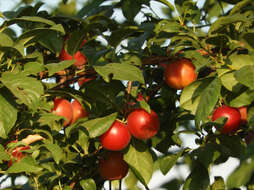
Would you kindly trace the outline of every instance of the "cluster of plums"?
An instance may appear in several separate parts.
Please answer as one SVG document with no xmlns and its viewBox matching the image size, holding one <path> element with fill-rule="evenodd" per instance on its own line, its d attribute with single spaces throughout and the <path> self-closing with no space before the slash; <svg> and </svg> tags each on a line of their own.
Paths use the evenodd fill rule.
<svg viewBox="0 0 254 190">
<path fill-rule="evenodd" d="M 127 147 L 130 141 L 132 136 L 138 139 L 143 140 L 149 139 L 156 135 L 158 131 L 160 126 L 159 119 L 156 113 L 151 109 L 149 114 L 146 110 L 141 108 L 137 108 L 132 111 L 128 116 L 127 120 L 127 124 L 124 123 L 118 120 L 115 120 L 109 129 L 105 133 L 100 136 L 100 140 L 101 144 L 104 149 L 109 150 L 104 157 L 99 160 L 99 170 L 102 177 L 107 180 L 117 180 L 121 179 L 127 175 L 128 169 L 128 164 L 124 161 L 122 152 L 120 151 Z"/>
<path fill-rule="evenodd" d="M 65 118 L 63 126 L 65 127 L 76 122 L 79 119 L 84 117 L 88 117 L 89 114 L 80 103 L 78 100 L 75 100 L 71 102 L 63 98 L 56 98 L 54 101 L 54 107 L 52 110 L 52 112 L 59 116 L 63 116 Z"/>
<path fill-rule="evenodd" d="M 128 169 L 128 165 L 124 160 L 122 150 L 127 147 L 130 142 L 132 136 L 138 139 L 145 140 L 150 138 L 156 135 L 159 129 L 159 120 L 157 115 L 152 109 L 149 114 L 146 110 L 139 108 L 134 110 L 128 115 L 127 124 L 118 120 L 115 120 L 108 130 L 100 136 L 100 141 L 103 148 L 107 150 L 106 155 L 99 160 L 99 171 L 102 177 L 107 180 L 119 180 L 126 176 Z M 177 90 L 181 90 L 196 80 L 197 76 L 195 72 L 195 67 L 191 61 L 191 60 L 185 58 L 181 58 L 171 62 L 171 63 L 163 65 L 165 69 L 164 74 L 164 80 L 170 87 Z M 245 107 L 236 108 L 224 105 L 214 110 L 212 117 L 212 121 L 216 121 L 218 118 L 223 117 L 228 118 L 221 130 L 221 133 L 226 134 L 231 134 L 238 130 L 241 124 L 247 122 L 247 108 Z M 75 100 L 71 103 L 64 99 L 59 98 L 54 101 L 54 111 L 56 115 L 65 116 L 64 126 L 74 123 L 79 118 L 88 116 L 88 114 L 77 100 Z M 60 60 L 70 60 L 74 59 L 75 61 L 74 65 L 77 67 L 84 65 L 87 61 L 86 57 L 79 51 L 72 56 L 67 53 L 64 47 L 63 48 L 60 55 Z M 81 86 L 86 81 L 79 81 L 79 86 Z M 86 41 L 85 39 L 81 45 L 82 47 Z"/>
<path fill-rule="evenodd" d="M 197 76 L 195 72 L 195 67 L 192 63 L 191 60 L 184 58 L 180 58 L 170 63 L 165 65 L 164 78 L 165 82 L 172 88 L 179 90 L 184 88 L 196 80 Z M 231 134 L 237 131 L 242 123 L 246 123 L 247 121 L 247 107 L 244 106 L 239 108 L 236 108 L 225 105 L 224 105 L 214 110 L 212 117 L 212 121 L 214 121 L 221 117 L 223 117 L 227 118 L 227 120 L 221 130 L 221 133 L 226 134 Z"/>
<path fill-rule="evenodd" d="M 237 131 L 239 128 L 241 124 L 247 123 L 247 107 L 244 106 L 237 108 L 225 105 L 224 105 L 215 109 L 212 116 L 212 121 L 216 121 L 218 119 L 222 117 L 227 118 L 227 121 L 226 121 L 221 129 L 221 133 L 226 134 L 231 134 Z"/>
</svg>

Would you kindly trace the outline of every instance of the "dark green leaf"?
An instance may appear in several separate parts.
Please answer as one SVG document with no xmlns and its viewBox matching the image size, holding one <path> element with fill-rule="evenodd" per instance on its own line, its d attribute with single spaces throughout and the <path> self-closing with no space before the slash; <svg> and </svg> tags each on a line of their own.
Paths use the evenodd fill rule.
<svg viewBox="0 0 254 190">
<path fill-rule="evenodd" d="M 219 46 L 222 47 L 226 46 L 230 39 L 229 38 L 227 35 L 211 35 L 210 37 L 206 39 L 206 43 Z"/>
<path fill-rule="evenodd" d="M 111 50 L 110 49 L 106 49 L 98 50 L 96 48 L 87 46 L 86 44 L 80 51 L 81 52 L 85 55 L 88 60 L 89 65 L 95 65 L 97 61 L 107 53 Z"/>
<path fill-rule="evenodd" d="M 98 112 L 98 113 L 103 115 L 106 110 L 114 108 L 114 109 L 118 110 L 119 108 L 117 104 L 117 94 L 125 89 L 125 87 L 122 83 L 121 81 L 112 80 L 110 83 L 106 83 L 105 81 L 101 80 L 94 80 L 82 86 L 83 89 L 84 87 L 85 92 L 84 97 L 92 104 L 96 104 L 94 105 L 96 106 L 92 107 L 93 111 Z"/>
<path fill-rule="evenodd" d="M 236 14 L 237 12 L 241 12 L 242 9 L 249 4 L 253 2 L 252 0 L 243 0 L 241 1 L 237 0 L 231 0 L 231 2 L 236 3 L 237 3 L 232 9 L 230 12 L 230 15 Z"/>
<path fill-rule="evenodd" d="M 141 8 L 142 3 L 140 3 L 140 1 L 124 0 L 122 2 L 122 8 L 123 14 L 128 20 L 133 21 L 135 16 L 137 15 Z"/>
<path fill-rule="evenodd" d="M 109 63 L 109 64 L 94 66 L 94 69 L 103 77 L 105 81 L 109 82 L 110 80 L 111 79 L 120 80 L 137 81 L 143 84 L 144 82 L 144 78 L 141 70 L 135 66 L 129 64 L 121 63 Z"/>
<path fill-rule="evenodd" d="M 89 15 L 92 11 L 98 9 L 100 5 L 100 4 L 104 2 L 104 0 L 95 0 L 88 2 L 77 14 L 77 15 L 80 19 L 81 18 L 85 16 L 85 15 Z"/>
<path fill-rule="evenodd" d="M 72 33 L 68 40 L 67 41 L 66 46 L 67 44 L 67 51 L 70 55 L 74 55 L 81 47 L 82 44 L 84 40 L 84 38 L 86 34 L 84 29 L 82 30 L 78 30 Z"/>
<path fill-rule="evenodd" d="M 221 154 L 217 145 L 210 143 L 198 148 L 194 150 L 191 154 L 194 158 L 195 156 L 199 161 L 199 162 L 203 164 L 203 166 L 208 167 L 218 158 Z"/>
<path fill-rule="evenodd" d="M 242 39 L 242 43 L 243 41 L 245 47 L 253 51 L 254 51 L 254 32 L 249 32 L 245 33 L 241 36 Z"/>
<path fill-rule="evenodd" d="M 42 32 L 42 35 L 40 35 L 39 38 L 38 42 L 44 47 L 57 54 L 61 52 L 63 46 L 63 42 L 61 37 L 60 39 L 58 32 L 50 30 L 48 32 L 47 30 L 47 35 L 43 35 L 46 32 Z"/>
<path fill-rule="evenodd" d="M 24 41 L 24 44 L 27 45 L 31 44 L 32 43 L 37 42 L 41 40 L 41 42 L 44 46 L 46 43 L 42 41 L 45 40 L 45 36 L 48 34 L 56 36 L 58 32 L 62 32 L 60 33 L 65 34 L 65 32 L 63 26 L 58 24 L 58 25 L 53 26 L 49 28 L 36 28 L 23 33 L 23 34 L 19 36 L 18 41 Z"/>
<path fill-rule="evenodd" d="M 112 44 L 110 45 L 115 46 L 119 45 L 120 42 L 129 36 L 136 32 L 142 32 L 143 34 L 143 31 L 138 28 L 140 27 L 134 26 L 130 26 L 128 27 L 124 27 L 113 31 L 112 33 L 113 34 L 109 36 L 108 40 L 109 44 Z"/>
<path fill-rule="evenodd" d="M 207 169 L 201 164 L 199 164 L 197 163 L 194 168 L 191 172 L 189 176 L 187 178 L 184 185 L 183 190 L 206 190 L 210 183 L 209 175 Z M 201 181 L 201 177 L 202 175 L 202 179 Z"/>
</svg>

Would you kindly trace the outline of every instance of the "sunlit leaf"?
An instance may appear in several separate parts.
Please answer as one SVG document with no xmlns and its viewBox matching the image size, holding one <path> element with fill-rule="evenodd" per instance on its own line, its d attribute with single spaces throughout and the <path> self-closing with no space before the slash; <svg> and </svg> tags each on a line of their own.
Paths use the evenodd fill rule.
<svg viewBox="0 0 254 190">
<path fill-rule="evenodd" d="M 130 146 L 129 147 L 126 154 L 124 155 L 124 159 L 128 164 L 131 168 L 134 173 L 141 182 L 143 185 L 147 186 L 152 176 L 153 172 L 153 161 L 152 156 L 148 150 L 146 145 L 143 142 L 135 140 L 136 141 L 132 141 L 132 145 Z"/>
</svg>

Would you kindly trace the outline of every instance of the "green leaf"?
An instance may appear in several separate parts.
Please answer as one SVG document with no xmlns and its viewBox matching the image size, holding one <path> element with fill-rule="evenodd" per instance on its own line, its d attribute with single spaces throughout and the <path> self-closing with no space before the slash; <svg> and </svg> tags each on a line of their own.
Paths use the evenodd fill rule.
<svg viewBox="0 0 254 190">
<path fill-rule="evenodd" d="M 219 79 L 218 78 L 214 78 L 202 91 L 200 97 L 200 101 L 197 108 L 196 115 L 196 122 L 198 123 L 203 120 L 206 120 L 210 113 L 213 111 L 214 107 L 216 104 L 220 95 L 221 85 L 221 83 Z"/>
<path fill-rule="evenodd" d="M 239 82 L 235 79 L 234 74 L 234 72 L 228 72 L 224 74 L 220 77 L 220 81 L 221 80 L 223 86 L 229 90 L 229 91 L 233 91 L 233 89 L 238 83 Z"/>
<path fill-rule="evenodd" d="M 183 190 L 206 190 L 210 183 L 209 175 L 207 169 L 201 164 L 196 163 L 194 168 L 191 172 L 189 176 L 187 178 L 184 185 Z M 202 176 L 202 181 L 201 179 Z"/>
<path fill-rule="evenodd" d="M 200 100 L 200 96 L 198 95 L 194 95 L 198 93 L 195 93 L 195 91 L 197 91 L 199 86 L 202 84 L 202 81 L 195 81 L 189 85 L 183 89 L 183 90 L 180 97 L 180 107 L 184 109 L 188 110 L 193 114 L 195 114 Z"/>
<path fill-rule="evenodd" d="M 119 108 L 117 102 L 117 96 L 120 92 L 125 90 L 125 87 L 121 81 L 112 80 L 110 83 L 106 83 L 105 81 L 101 80 L 94 80 L 87 83 L 86 83 L 81 87 L 85 89 L 84 97 L 87 101 L 88 100 L 91 104 L 96 105 L 92 107 L 94 113 L 95 112 L 99 114 L 97 115 L 105 115 L 104 112 L 109 109 L 113 109 L 118 110 Z"/>
<path fill-rule="evenodd" d="M 229 156 L 238 158 L 243 155 L 246 147 L 245 146 L 243 141 L 240 136 L 234 135 L 231 136 L 227 135 L 221 135 L 217 137 L 220 143 L 220 147 L 223 151 L 220 153 L 225 154 L 227 155 L 225 156 Z"/>
<path fill-rule="evenodd" d="M 63 41 L 61 37 L 60 39 L 58 32 L 50 30 L 48 32 L 47 30 L 47 35 L 40 35 L 39 38 L 38 42 L 43 46 L 53 52 L 57 54 L 61 52 L 63 45 Z M 42 34 L 44 33 L 43 31 Z"/>
<path fill-rule="evenodd" d="M 53 26 L 54 25 L 56 25 L 55 22 L 52 21 L 41 17 L 35 16 L 23 16 L 21 17 L 12 19 L 8 21 L 7 20 L 7 25 L 11 25 L 15 23 L 24 22 L 24 21 L 27 22 L 37 22 Z"/>
<path fill-rule="evenodd" d="M 156 0 L 154 1 L 160 2 L 165 5 L 169 7 L 167 8 L 169 8 L 173 11 L 176 9 L 174 7 L 169 1 L 165 0 Z"/>
<path fill-rule="evenodd" d="M 182 27 L 178 22 L 167 20 L 166 19 L 161 21 L 155 26 L 154 32 L 158 34 L 161 32 L 174 33 L 178 33 L 181 29 Z"/>
<path fill-rule="evenodd" d="M 61 25 L 57 25 L 57 26 L 49 28 L 38 28 L 31 30 L 28 31 L 19 36 L 18 41 L 18 42 L 22 42 L 21 41 L 27 46 L 33 43 L 37 43 L 38 42 L 45 46 L 47 45 L 47 48 L 51 49 L 56 49 L 57 47 L 53 47 L 53 48 L 51 47 L 54 46 L 58 44 L 61 44 L 58 38 L 57 44 L 52 45 L 51 43 L 52 39 L 51 38 L 50 42 L 45 42 L 46 38 L 45 40 L 46 36 L 47 36 L 52 38 L 52 34 L 53 35 L 56 37 L 58 34 L 56 33 L 60 32 L 64 34 L 64 31 L 62 26 Z M 61 46 L 62 47 L 58 47 L 59 49 L 63 47 Z M 49 36 L 48 35 L 49 33 Z"/>
<path fill-rule="evenodd" d="M 113 31 L 111 36 L 108 39 L 109 44 L 113 46 L 116 46 L 123 40 L 134 33 L 138 32 L 142 32 L 142 33 L 144 32 L 139 29 L 139 28 L 135 26 L 136 27 L 132 26 L 128 26 L 130 27 L 124 27 Z"/>
<path fill-rule="evenodd" d="M 3 47 L 12 47 L 14 44 L 13 40 L 6 34 L 4 33 L 0 33 L 0 46 Z"/>
<path fill-rule="evenodd" d="M 249 65 L 242 67 L 240 70 L 236 71 L 234 77 L 235 75 L 236 80 L 240 82 L 242 84 L 248 87 L 253 90 L 254 88 L 254 65 Z"/>
<path fill-rule="evenodd" d="M 51 76 L 55 74 L 56 72 L 61 71 L 69 67 L 74 64 L 75 61 L 73 60 L 68 60 L 66 61 L 62 61 L 58 63 L 51 63 L 44 66 L 46 67 L 48 71 L 48 75 Z"/>
<path fill-rule="evenodd" d="M 0 162 L 2 165 L 3 161 L 6 161 L 10 159 L 10 155 L 6 152 L 5 148 L 1 145 L 0 146 Z"/>
<path fill-rule="evenodd" d="M 141 51 L 142 49 L 142 47 L 147 39 L 151 36 L 151 32 L 144 32 L 143 34 L 137 37 L 133 37 L 129 38 L 128 43 L 128 49 L 132 49 L 133 51 L 137 50 L 135 51 Z"/>
<path fill-rule="evenodd" d="M 191 153 L 191 156 L 195 158 L 196 157 L 200 163 L 204 164 L 202 165 L 208 168 L 212 162 L 213 163 L 216 159 L 218 159 L 221 154 L 217 145 L 215 144 L 209 143 L 196 149 Z"/>
<path fill-rule="evenodd" d="M 16 162 L 6 171 L 7 175 L 9 173 L 22 173 L 20 172 L 35 173 L 40 172 L 42 169 L 36 162 L 32 157 L 28 156 L 25 157 L 18 162 Z"/>
<path fill-rule="evenodd" d="M 56 144 L 45 144 L 44 146 L 50 151 L 56 163 L 59 164 L 61 160 L 63 160 L 65 158 L 65 154 L 60 146 Z"/>
<path fill-rule="evenodd" d="M 128 174 L 124 181 L 126 185 L 127 189 L 136 190 L 142 190 L 138 187 L 137 186 L 138 180 L 137 178 L 131 170 L 129 170 Z"/>
<path fill-rule="evenodd" d="M 246 160 L 241 163 L 240 166 L 239 166 L 231 173 L 227 179 L 227 187 L 230 189 L 235 187 L 239 187 L 244 185 L 248 182 L 251 177 L 254 170 L 254 160 L 252 159 L 250 160 Z"/>
<path fill-rule="evenodd" d="M 151 113 L 150 105 L 144 100 L 140 101 L 138 101 L 138 103 L 140 107 L 141 108 L 142 108 L 148 112 L 149 113 Z"/>
<path fill-rule="evenodd" d="M 71 55 L 74 55 L 80 48 L 84 40 L 85 35 L 86 37 L 86 32 L 83 28 L 83 30 L 78 30 L 72 33 L 69 39 L 68 39 L 66 44 L 67 48 L 66 47 L 67 52 Z"/>
<path fill-rule="evenodd" d="M 87 130 L 90 137 L 93 138 L 97 137 L 101 135 L 108 130 L 113 123 L 116 119 L 117 117 L 117 113 L 114 113 L 107 116 L 94 119 L 88 121 L 83 123 L 82 126 L 84 126 Z"/>
<path fill-rule="evenodd" d="M 120 61 L 121 63 L 133 65 L 138 66 L 142 66 L 142 60 L 137 55 L 129 54 L 128 53 L 124 55 L 124 56 Z"/>
<path fill-rule="evenodd" d="M 251 50 L 252 51 L 254 51 L 254 32 L 248 32 L 244 33 L 241 37 L 241 41 L 244 43 L 244 47 L 245 47 Z"/>
<path fill-rule="evenodd" d="M 12 128 L 15 124 L 17 119 L 17 110 L 15 106 L 15 102 L 11 93 L 6 89 L 1 88 L 0 91 L 0 137 L 5 139 L 8 137 L 8 133 L 10 132 Z"/>
<path fill-rule="evenodd" d="M 80 130 L 79 129 L 78 133 L 79 131 L 78 136 L 79 134 L 78 139 L 76 142 L 78 144 L 83 148 L 85 154 L 89 154 L 89 150 L 87 149 L 89 149 L 89 145 L 90 141 L 89 140 L 89 136 L 87 136 L 87 135 L 84 131 Z"/>
<path fill-rule="evenodd" d="M 38 62 L 29 62 L 24 65 L 24 69 L 23 73 L 25 73 L 27 75 L 35 74 L 39 73 L 39 72 L 44 70 L 44 68 L 42 64 Z"/>
<path fill-rule="evenodd" d="M 160 167 L 161 172 L 162 170 L 163 175 L 166 175 L 170 170 L 177 162 L 177 161 L 182 155 L 183 151 L 181 151 L 175 154 L 170 154 L 160 159 L 160 163 L 159 161 Z"/>
<path fill-rule="evenodd" d="M 221 47 L 225 47 L 229 41 L 230 40 L 228 36 L 223 34 L 219 35 L 218 34 L 216 35 L 212 35 L 208 37 L 205 41 L 206 41 L 206 43 L 219 46 Z"/>
<path fill-rule="evenodd" d="M 92 1 L 88 1 L 87 5 L 86 3 L 85 5 L 77 14 L 78 17 L 81 18 L 85 16 L 86 15 L 88 15 L 95 10 L 99 8 L 100 4 L 104 2 L 104 0 L 94 0 Z"/>
<path fill-rule="evenodd" d="M 254 1 L 250 0 L 241 0 L 243 1 L 235 0 L 234 1 L 232 0 L 230 1 L 237 2 L 237 3 L 232 9 L 230 12 L 230 15 L 236 14 L 237 12 L 241 12 L 243 8 Z"/>
<path fill-rule="evenodd" d="M 212 184 L 211 189 L 212 190 L 225 190 L 226 188 L 226 186 L 223 178 L 221 177 L 215 177 L 214 183 Z"/>
<path fill-rule="evenodd" d="M 238 55 L 236 54 L 234 54 L 229 57 L 230 62 L 231 60 L 232 66 L 231 65 L 232 69 L 237 70 L 238 70 L 247 65 L 254 65 L 254 56 L 250 55 L 246 55 L 242 54 Z"/>
<path fill-rule="evenodd" d="M 254 91 L 252 90 L 249 90 L 245 91 L 242 93 L 239 92 L 236 97 L 232 98 L 229 103 L 230 106 L 235 107 L 239 107 L 243 105 L 247 105 L 251 104 L 254 100 Z"/>
<path fill-rule="evenodd" d="M 135 19 L 133 18 L 137 15 L 141 8 L 142 3 L 141 3 L 138 1 L 127 0 L 123 0 L 122 3 L 122 8 L 123 14 L 127 19 L 131 21 Z"/>
<path fill-rule="evenodd" d="M 124 156 L 124 160 L 127 162 L 131 169 L 142 184 L 146 187 L 149 182 L 151 178 L 153 173 L 154 165 L 152 156 L 149 151 L 145 143 L 141 141 L 135 140 L 133 140 L 126 153 Z"/>
<path fill-rule="evenodd" d="M 93 179 L 83 179 L 85 180 L 81 180 L 80 183 L 81 187 L 85 190 L 96 190 L 96 184 Z"/>
<path fill-rule="evenodd" d="M 94 69 L 103 77 L 105 81 L 109 82 L 110 80 L 111 79 L 120 80 L 137 81 L 143 84 L 144 84 L 144 78 L 141 70 L 135 66 L 129 64 L 121 63 L 109 63 L 109 64 L 94 66 Z"/>
<path fill-rule="evenodd" d="M 40 98 L 44 91 L 41 81 L 39 81 L 36 79 L 31 77 L 27 77 L 24 73 L 19 73 L 5 72 L 0 79 L 7 88 L 23 103 L 33 110 L 36 110 L 40 102 Z"/>
<path fill-rule="evenodd" d="M 251 23 L 251 18 L 249 18 L 243 14 L 236 14 L 234 15 L 222 16 L 217 19 L 210 27 L 208 34 L 210 35 L 214 33 L 218 32 L 223 29 L 228 25 L 233 25 L 231 24 L 240 22 L 245 23 Z"/>
<path fill-rule="evenodd" d="M 56 114 L 50 113 L 42 113 L 41 115 L 40 113 L 40 118 L 38 119 L 38 123 L 39 122 L 41 126 L 47 125 L 49 126 L 53 126 L 55 122 L 55 121 L 59 120 L 64 119 L 64 117 L 55 115 Z"/>
<path fill-rule="evenodd" d="M 88 60 L 89 65 L 96 65 L 96 62 L 107 53 L 111 50 L 109 49 L 105 49 L 97 50 L 96 48 L 87 46 L 86 44 L 80 51 L 84 55 L 85 55 Z"/>
</svg>

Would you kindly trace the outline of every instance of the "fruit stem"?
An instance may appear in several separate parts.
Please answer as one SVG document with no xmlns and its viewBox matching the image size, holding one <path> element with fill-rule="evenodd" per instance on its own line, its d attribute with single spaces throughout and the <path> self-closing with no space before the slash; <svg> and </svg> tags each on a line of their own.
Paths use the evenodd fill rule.
<svg viewBox="0 0 254 190">
<path fill-rule="evenodd" d="M 35 185 L 35 189 L 38 190 L 39 190 L 39 184 L 37 179 L 34 175 L 33 178 Z"/>
<path fill-rule="evenodd" d="M 112 190 L 112 187 L 111 180 L 109 180 L 109 190 Z"/>
<path fill-rule="evenodd" d="M 120 178 L 119 183 L 119 190 L 121 190 L 122 184 L 122 180 Z"/>
<path fill-rule="evenodd" d="M 131 94 L 132 85 L 132 81 L 129 81 L 128 84 L 127 89 L 127 93 L 130 94 Z"/>
</svg>

